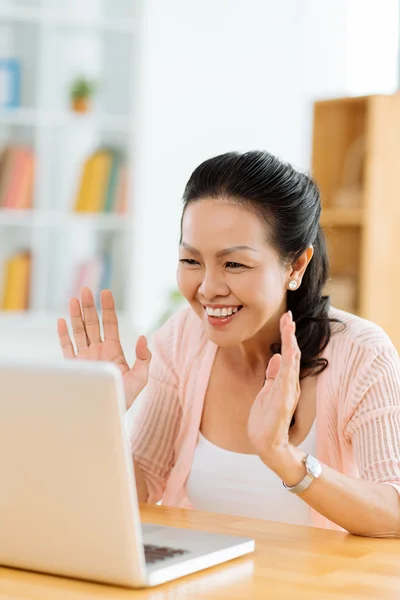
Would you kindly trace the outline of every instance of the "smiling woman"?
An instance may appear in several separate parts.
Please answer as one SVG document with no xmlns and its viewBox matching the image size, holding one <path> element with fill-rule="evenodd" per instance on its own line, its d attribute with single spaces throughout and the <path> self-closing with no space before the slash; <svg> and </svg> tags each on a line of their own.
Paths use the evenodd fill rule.
<svg viewBox="0 0 400 600">
<path fill-rule="evenodd" d="M 400 537 L 400 366 L 398 354 L 386 334 L 376 325 L 333 308 L 322 292 L 329 270 L 323 233 L 319 225 L 320 197 L 314 180 L 266 152 L 255 151 L 242 154 L 228 153 L 206 161 L 193 172 L 185 189 L 177 276 L 180 292 L 191 305 L 173 316 L 154 336 L 152 361 L 144 339 L 139 339 L 136 364 L 130 370 L 120 346 L 114 305 L 110 292 L 101 294 L 105 339 L 99 337 L 97 313 L 89 290 L 82 293 L 82 312 L 77 298 L 70 304 L 78 357 L 114 360 L 123 371 L 128 407 L 144 386 L 143 405 L 132 427 L 132 449 L 140 500 L 289 522 L 342 528 L 359 535 Z M 59 336 L 66 356 L 74 357 L 65 322 L 59 321 Z"/>
</svg>

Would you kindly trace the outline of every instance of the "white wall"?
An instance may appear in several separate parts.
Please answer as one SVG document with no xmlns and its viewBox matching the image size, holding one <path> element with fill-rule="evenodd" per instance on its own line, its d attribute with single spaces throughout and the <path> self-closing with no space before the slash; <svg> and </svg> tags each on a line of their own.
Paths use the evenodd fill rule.
<svg viewBox="0 0 400 600">
<path fill-rule="evenodd" d="M 398 67 L 399 53 L 399 0 L 349 0 L 348 5 L 346 51 L 346 88 L 351 93 L 357 95 L 365 95 L 377 93 L 393 93 L 398 86 L 399 71 Z"/>
<path fill-rule="evenodd" d="M 192 170 L 204 159 L 229 150 L 266 149 L 308 169 L 310 161 L 311 111 L 313 98 L 345 93 L 346 0 L 245 0 L 203 0 L 199 2 L 183 0 L 146 0 L 146 22 L 143 52 L 141 111 L 136 178 L 140 230 L 136 234 L 136 253 L 134 264 L 137 285 L 133 297 L 135 311 L 143 331 L 153 324 L 155 315 L 160 314 L 169 288 L 174 285 L 182 191 Z"/>
</svg>

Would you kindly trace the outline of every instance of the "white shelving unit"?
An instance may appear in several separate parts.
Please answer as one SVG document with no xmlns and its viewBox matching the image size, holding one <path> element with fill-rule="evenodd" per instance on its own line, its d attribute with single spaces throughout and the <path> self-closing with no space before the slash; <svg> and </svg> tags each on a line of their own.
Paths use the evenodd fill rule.
<svg viewBox="0 0 400 600">
<path fill-rule="evenodd" d="M 138 21 L 136 0 L 69 0 L 67 4 L 54 0 L 0 0 L 0 36 L 3 40 L 2 49 L 21 61 L 21 107 L 0 111 L 0 149 L 9 142 L 18 142 L 30 145 L 34 150 L 36 163 L 33 210 L 0 209 L 0 294 L 3 286 L 3 265 L 7 256 L 18 249 L 29 248 L 33 259 L 29 310 L 22 313 L 0 312 L 1 326 L 20 324 L 53 324 L 56 316 L 66 316 L 67 302 L 77 264 L 105 247 L 112 255 L 112 287 L 122 321 L 130 321 L 128 308 L 131 271 L 126 261 L 132 250 L 132 188 L 128 190 L 128 214 L 92 214 L 74 213 L 73 208 L 82 165 L 87 156 L 101 144 L 108 143 L 124 148 L 127 157 L 128 171 L 132 175 L 134 162 L 135 104 L 134 100 Z M 74 114 L 69 107 L 69 87 L 72 79 L 82 74 L 96 80 L 100 83 L 92 109 L 88 114 Z"/>
</svg>

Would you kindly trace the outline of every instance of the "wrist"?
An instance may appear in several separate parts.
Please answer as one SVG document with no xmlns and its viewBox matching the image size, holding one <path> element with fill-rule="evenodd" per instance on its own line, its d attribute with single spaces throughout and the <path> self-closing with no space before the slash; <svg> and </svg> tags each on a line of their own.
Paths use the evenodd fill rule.
<svg viewBox="0 0 400 600">
<path fill-rule="evenodd" d="M 132 394 L 129 394 L 125 393 L 126 408 L 127 412 L 132 406 L 136 399 L 136 396 Z"/>
<path fill-rule="evenodd" d="M 304 462 L 304 459 L 306 455 L 303 451 L 289 443 L 286 447 L 278 452 L 274 456 L 262 461 L 271 469 L 272 469 L 279 478 L 289 487 L 297 485 L 305 476 L 307 472 Z"/>
</svg>

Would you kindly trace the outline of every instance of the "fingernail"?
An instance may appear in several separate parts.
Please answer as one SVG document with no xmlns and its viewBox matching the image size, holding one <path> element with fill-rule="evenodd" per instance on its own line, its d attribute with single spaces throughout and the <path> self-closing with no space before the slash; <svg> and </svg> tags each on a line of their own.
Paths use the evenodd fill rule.
<svg viewBox="0 0 400 600">
<path fill-rule="evenodd" d="M 293 321 L 293 317 L 291 309 L 290 311 L 289 309 L 288 313 L 290 320 Z"/>
</svg>

